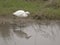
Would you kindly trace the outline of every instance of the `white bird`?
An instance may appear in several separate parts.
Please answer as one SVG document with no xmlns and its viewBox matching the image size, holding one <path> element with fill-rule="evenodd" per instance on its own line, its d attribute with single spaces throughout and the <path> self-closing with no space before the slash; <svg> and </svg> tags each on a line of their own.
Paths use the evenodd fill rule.
<svg viewBox="0 0 60 45">
<path fill-rule="evenodd" d="M 18 17 L 26 17 L 31 13 L 27 11 L 26 12 L 23 10 L 19 10 L 15 12 L 12 14 Z"/>
</svg>

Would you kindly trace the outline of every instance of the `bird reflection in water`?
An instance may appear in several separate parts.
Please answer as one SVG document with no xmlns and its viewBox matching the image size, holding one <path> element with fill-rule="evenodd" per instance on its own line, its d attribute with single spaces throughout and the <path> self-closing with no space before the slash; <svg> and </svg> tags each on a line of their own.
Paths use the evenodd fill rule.
<svg viewBox="0 0 60 45">
<path fill-rule="evenodd" d="M 32 36 L 27 36 L 29 35 L 21 30 L 13 30 L 14 33 L 19 37 L 28 39 Z"/>
</svg>

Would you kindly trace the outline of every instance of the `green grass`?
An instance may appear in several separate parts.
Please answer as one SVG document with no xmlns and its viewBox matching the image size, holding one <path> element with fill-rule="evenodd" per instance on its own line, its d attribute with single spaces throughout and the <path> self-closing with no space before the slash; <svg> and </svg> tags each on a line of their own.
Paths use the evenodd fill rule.
<svg viewBox="0 0 60 45">
<path fill-rule="evenodd" d="M 22 10 L 26 10 L 31 12 L 31 16 L 39 15 L 43 15 L 48 17 L 48 19 L 60 19 L 60 7 L 57 6 L 60 6 L 60 1 L 58 0 L 56 6 L 55 3 L 52 7 L 52 4 L 48 4 L 47 2 L 43 1 L 41 1 L 41 2 L 37 0 L 38 1 L 27 1 L 29 2 L 22 0 L 0 0 L 0 15 L 12 15 L 13 12 L 20 9 Z M 43 17 L 42 16 L 42 18 L 43 18 Z M 45 18 L 46 18 L 46 17 L 45 16 Z"/>
<path fill-rule="evenodd" d="M 9 1 L 5 0 L 7 1 L 1 0 L 0 3 L 1 3 L 0 6 L 0 12 L 2 13 L 6 13 L 7 12 L 8 13 L 12 11 L 12 12 L 19 9 L 27 10 L 33 12 L 37 11 L 38 9 L 37 5 L 38 6 L 39 5 L 34 2 L 30 3 L 32 2 L 27 2 L 19 0 L 18 1 L 16 0 L 7 0 Z M 40 8 L 40 7 L 39 6 L 39 8 Z"/>
</svg>

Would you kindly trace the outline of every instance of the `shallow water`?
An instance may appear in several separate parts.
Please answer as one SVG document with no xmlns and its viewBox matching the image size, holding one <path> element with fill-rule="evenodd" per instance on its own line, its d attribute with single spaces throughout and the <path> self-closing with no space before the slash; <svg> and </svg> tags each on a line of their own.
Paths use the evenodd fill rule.
<svg viewBox="0 0 60 45">
<path fill-rule="evenodd" d="M 27 26 L 23 26 L 21 27 L 16 25 L 2 24 L 0 26 L 0 45 L 60 45 L 60 23 L 58 23 L 54 21 L 55 22 L 43 23 L 38 23 L 40 24 L 36 23 L 31 23 L 31 24 Z"/>
</svg>

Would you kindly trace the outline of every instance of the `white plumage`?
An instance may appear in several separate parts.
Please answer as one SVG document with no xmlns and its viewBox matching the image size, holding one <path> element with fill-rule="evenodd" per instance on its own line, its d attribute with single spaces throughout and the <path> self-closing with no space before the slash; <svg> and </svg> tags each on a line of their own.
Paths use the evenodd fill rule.
<svg viewBox="0 0 60 45">
<path fill-rule="evenodd" d="M 31 13 L 27 11 L 26 12 L 23 10 L 19 10 L 15 12 L 12 14 L 18 17 L 26 17 Z"/>
</svg>

